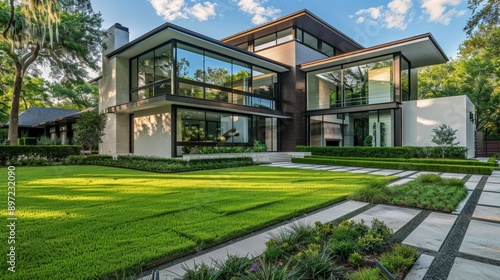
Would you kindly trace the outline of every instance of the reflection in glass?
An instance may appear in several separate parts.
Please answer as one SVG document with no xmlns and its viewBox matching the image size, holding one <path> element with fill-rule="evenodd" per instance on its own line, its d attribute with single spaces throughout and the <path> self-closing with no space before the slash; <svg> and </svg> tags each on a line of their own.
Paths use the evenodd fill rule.
<svg viewBox="0 0 500 280">
<path fill-rule="evenodd" d="M 278 84 L 277 77 L 277 73 L 257 67 L 253 67 L 253 75 L 252 79 L 253 93 L 256 94 L 273 97 Z"/>
<path fill-rule="evenodd" d="M 203 99 L 204 97 L 203 91 L 203 87 L 179 82 L 179 86 L 178 93 L 180 95 L 197 98 L 199 98 Z"/>
<path fill-rule="evenodd" d="M 325 72 L 320 71 L 318 72 L 308 73 L 308 84 L 307 106 L 308 110 L 326 109 L 338 107 L 342 107 L 341 77 L 342 73 L 339 66 L 337 70 L 332 70 Z"/>
<path fill-rule="evenodd" d="M 204 79 L 203 51 L 197 49 L 192 47 L 181 44 L 178 44 L 177 51 L 177 74 L 179 78 L 198 81 L 203 83 Z"/>
<path fill-rule="evenodd" d="M 144 54 L 138 57 L 138 87 L 140 87 L 154 82 L 154 53 L 155 52 L 151 51 L 149 52 Z"/>
<path fill-rule="evenodd" d="M 314 49 L 317 49 L 318 47 L 318 39 L 312 35 L 306 32 L 303 32 L 303 43 L 308 46 Z"/>
<path fill-rule="evenodd" d="M 171 46 L 172 45 L 168 44 L 166 45 L 161 47 L 155 50 L 155 81 L 163 80 L 164 79 L 171 78 L 172 74 L 171 72 L 172 70 L 172 53 Z"/>
<path fill-rule="evenodd" d="M 286 43 L 284 42 L 292 41 L 293 39 L 293 28 L 290 28 L 277 32 L 277 44 Z"/>
<path fill-rule="evenodd" d="M 204 82 L 206 83 L 229 88 L 231 87 L 231 59 L 230 59 L 207 52 L 205 54 L 205 78 Z"/>
<path fill-rule="evenodd" d="M 274 32 L 273 34 L 262 37 L 254 40 L 254 51 L 258 51 L 266 48 L 269 47 L 276 45 L 276 35 Z"/>
<path fill-rule="evenodd" d="M 406 101 L 410 100 L 410 75 L 409 70 L 410 72 L 408 61 L 402 57 L 401 62 L 401 89 L 402 101 Z"/>
<path fill-rule="evenodd" d="M 343 83 L 345 102 L 345 106 L 352 106 L 381 103 L 393 101 L 392 65 L 394 61 L 391 59 L 384 60 L 365 64 L 364 65 L 348 66 L 343 71 Z"/>
<path fill-rule="evenodd" d="M 130 63 L 131 75 L 131 87 L 132 89 L 137 87 L 138 85 L 138 71 L 137 58 L 133 58 Z"/>
<path fill-rule="evenodd" d="M 248 92 L 249 90 L 249 82 L 251 74 L 251 69 L 249 65 L 241 62 L 234 61 L 233 64 L 232 73 L 233 73 L 232 77 L 233 81 L 233 89 L 241 91 Z"/>
<path fill-rule="evenodd" d="M 221 102 L 229 102 L 229 94 L 227 91 L 223 91 L 218 89 L 208 88 L 209 87 L 205 88 L 205 99 L 218 101 Z"/>
</svg>

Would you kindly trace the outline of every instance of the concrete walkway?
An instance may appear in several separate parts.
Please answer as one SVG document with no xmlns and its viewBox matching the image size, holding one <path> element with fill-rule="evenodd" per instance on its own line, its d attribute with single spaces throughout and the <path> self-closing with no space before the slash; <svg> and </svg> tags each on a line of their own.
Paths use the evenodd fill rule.
<svg viewBox="0 0 500 280">
<path fill-rule="evenodd" d="M 371 205 L 367 203 L 354 201 L 345 201 L 313 213 L 301 219 L 267 230 L 255 233 L 212 249 L 209 249 L 195 255 L 175 261 L 158 268 L 159 279 L 166 280 L 180 279 L 183 272 L 182 267 L 190 267 L 202 263 L 210 264 L 215 260 L 226 260 L 228 255 L 249 256 L 257 256 L 263 253 L 266 247 L 265 243 L 273 232 L 288 227 L 293 223 L 308 223 L 312 224 L 316 221 L 327 222 L 342 218 L 353 219 L 357 221 L 363 219 L 368 225 L 374 217 L 383 221 L 395 231 L 395 241 L 417 248 L 422 253 L 419 259 L 405 279 L 445 279 L 447 274 L 449 279 L 500 279 L 500 211 L 500 171 L 496 171 L 490 176 L 472 175 L 448 173 L 439 174 L 444 177 L 465 179 L 469 194 L 452 214 L 388 205 Z M 318 165 L 299 164 L 284 162 L 269 164 L 268 166 L 284 168 L 297 168 L 338 172 L 347 172 L 391 176 L 399 177 L 389 185 L 403 184 L 416 178 L 424 172 Z M 152 279 L 149 275 L 140 280 Z"/>
</svg>

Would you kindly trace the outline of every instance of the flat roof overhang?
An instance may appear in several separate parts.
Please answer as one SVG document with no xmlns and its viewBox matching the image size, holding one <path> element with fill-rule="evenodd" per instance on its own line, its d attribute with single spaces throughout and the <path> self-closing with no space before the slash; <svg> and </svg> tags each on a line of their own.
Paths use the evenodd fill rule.
<svg viewBox="0 0 500 280">
<path fill-rule="evenodd" d="M 174 39 L 195 45 L 199 47 L 207 49 L 223 55 L 243 61 L 277 72 L 286 72 L 290 70 L 290 66 L 269 59 L 241 49 L 206 36 L 194 32 L 172 24 L 167 23 L 159 27 L 134 40 L 123 46 L 105 55 L 109 58 L 116 57 L 131 58 L 167 42 Z"/>
<path fill-rule="evenodd" d="M 221 39 L 222 42 L 231 42 L 231 44 L 236 45 L 270 34 L 271 32 L 275 32 L 295 26 L 300 28 L 328 43 L 333 45 L 345 52 L 364 48 L 363 46 L 336 28 L 306 9 L 304 9 L 264 24 L 252 28 Z"/>
<path fill-rule="evenodd" d="M 238 113 L 250 115 L 255 115 L 267 117 L 271 117 L 285 119 L 293 118 L 291 114 L 282 112 L 278 110 L 273 110 L 264 108 L 252 107 L 228 103 L 223 103 L 215 101 L 207 100 L 175 95 L 163 95 L 146 99 L 110 107 L 104 110 L 104 113 L 129 114 L 135 112 L 159 107 L 167 105 L 176 105 L 200 108 L 212 110 L 222 110 L 228 112 Z"/>
<path fill-rule="evenodd" d="M 342 54 L 341 55 L 314 61 L 305 63 L 300 66 L 301 70 L 308 72 L 336 66 L 372 58 L 400 52 L 410 61 L 413 68 L 422 67 L 437 64 L 446 63 L 449 59 L 430 33 L 428 33 L 408 38 L 360 50 Z"/>
</svg>

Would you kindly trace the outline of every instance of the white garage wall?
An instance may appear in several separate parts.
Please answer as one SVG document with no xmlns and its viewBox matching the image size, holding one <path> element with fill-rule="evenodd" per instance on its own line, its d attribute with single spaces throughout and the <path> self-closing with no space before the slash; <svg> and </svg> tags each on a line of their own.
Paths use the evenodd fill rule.
<svg viewBox="0 0 500 280">
<path fill-rule="evenodd" d="M 168 158 L 172 157 L 171 150 L 172 152 L 171 145 L 171 120 L 171 105 L 162 107 L 134 112 L 134 155 L 166 157 Z"/>
<path fill-rule="evenodd" d="M 447 124 L 457 131 L 456 136 L 460 146 L 464 146 L 469 148 L 468 157 L 475 157 L 474 142 L 474 125 L 469 118 L 469 112 L 475 112 L 474 106 L 470 100 L 465 96 L 455 96 L 451 97 L 447 97 L 403 102 L 403 146 L 436 146 L 431 142 L 433 133 L 433 129 L 443 124 Z"/>
</svg>

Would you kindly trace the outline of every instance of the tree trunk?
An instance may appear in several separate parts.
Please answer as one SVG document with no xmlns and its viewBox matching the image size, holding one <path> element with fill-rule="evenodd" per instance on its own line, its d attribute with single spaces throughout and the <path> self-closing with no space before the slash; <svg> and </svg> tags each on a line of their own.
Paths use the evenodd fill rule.
<svg viewBox="0 0 500 280">
<path fill-rule="evenodd" d="M 18 137 L 19 110 L 20 96 L 23 78 L 23 73 L 21 65 L 16 65 L 16 71 L 13 90 L 12 96 L 11 109 L 9 123 L 9 128 L 8 137 L 11 145 L 17 145 Z"/>
</svg>

